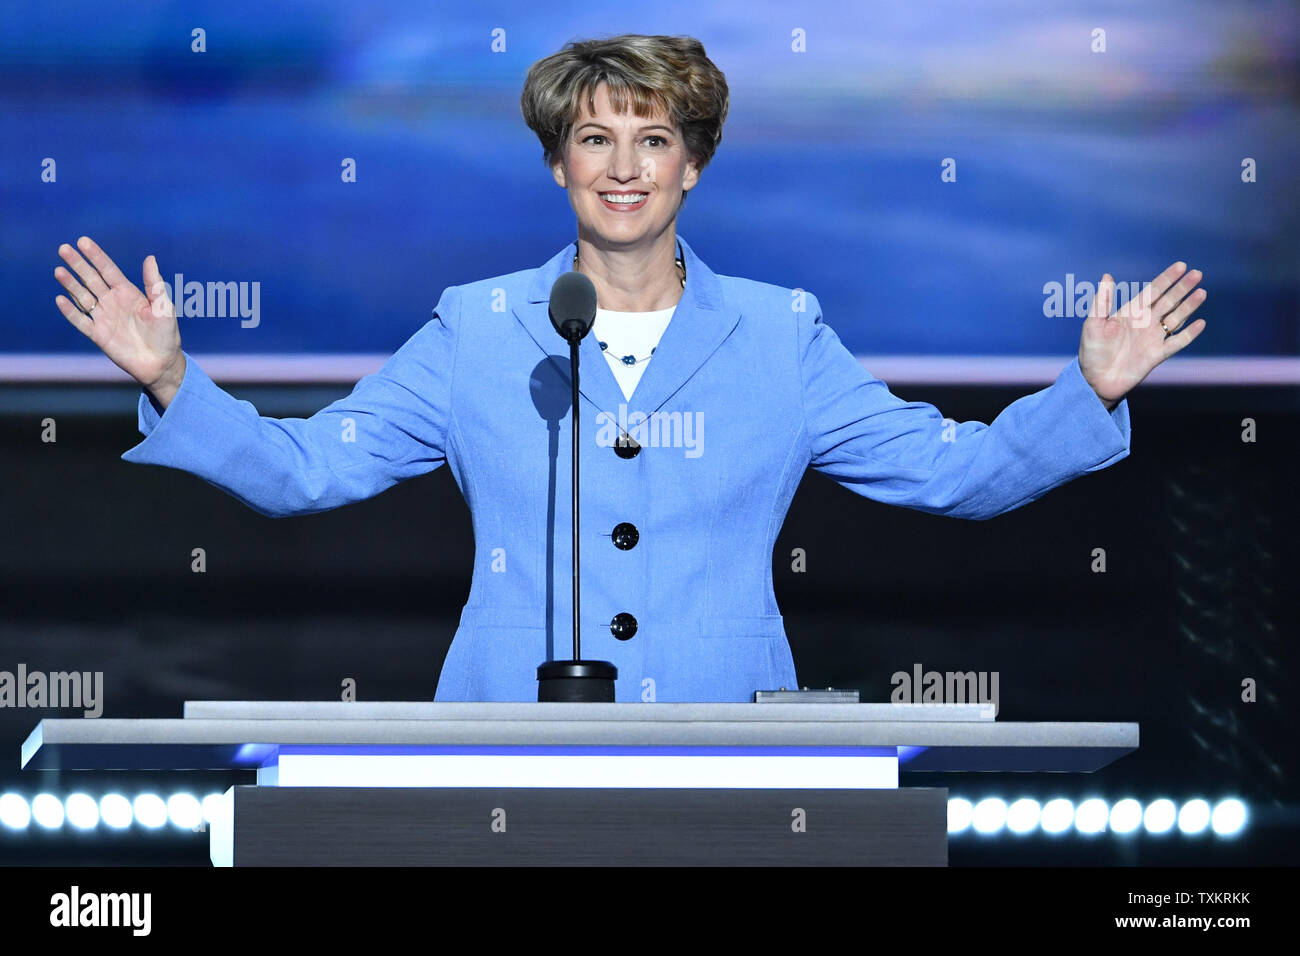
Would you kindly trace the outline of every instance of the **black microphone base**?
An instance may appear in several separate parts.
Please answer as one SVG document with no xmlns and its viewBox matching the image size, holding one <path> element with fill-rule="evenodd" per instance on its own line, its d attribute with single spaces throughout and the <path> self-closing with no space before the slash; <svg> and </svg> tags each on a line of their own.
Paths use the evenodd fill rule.
<svg viewBox="0 0 1300 956">
<path fill-rule="evenodd" d="M 539 683 L 538 702 L 614 702 L 617 670 L 613 664 L 606 661 L 568 660 L 564 661 L 549 661 L 537 667 L 537 675 Z"/>
</svg>

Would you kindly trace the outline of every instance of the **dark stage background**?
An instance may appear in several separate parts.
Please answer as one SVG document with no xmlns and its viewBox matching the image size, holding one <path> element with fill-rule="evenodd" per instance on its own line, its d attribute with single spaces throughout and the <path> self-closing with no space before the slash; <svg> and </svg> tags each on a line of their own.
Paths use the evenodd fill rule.
<svg viewBox="0 0 1300 956">
<path fill-rule="evenodd" d="M 888 700 L 892 672 L 912 669 L 999 671 L 1002 720 L 1138 720 L 1142 748 L 1095 775 L 909 775 L 905 784 L 950 786 L 953 796 L 1157 798 L 1240 796 L 1252 810 L 1250 825 L 1237 839 L 1174 836 L 953 837 L 952 863 L 1291 863 L 1296 854 L 1294 688 L 1297 459 L 1293 444 L 1300 420 L 1294 389 L 1145 389 L 1132 395 L 1133 454 L 1109 469 L 1074 481 L 1021 509 L 983 523 L 927 515 L 865 500 L 812 472 L 805 477 L 778 542 L 773 575 L 802 684 L 859 689 L 864 700 Z M 101 408 L 98 415 L 59 414 L 59 442 L 36 442 L 40 417 L 71 399 L 66 388 L 22 392 L 33 410 L 0 418 L 0 452 L 8 468 L 0 520 L 7 533 L 0 554 L 0 660 L 39 669 L 104 670 L 106 717 L 177 717 L 185 699 L 338 699 L 343 678 L 355 678 L 360 699 L 430 699 L 468 587 L 473 548 L 468 511 L 446 467 L 393 488 L 372 500 L 318 515 L 276 520 L 259 516 L 192 475 L 121 463 L 116 456 L 136 441 L 132 391 L 97 388 L 74 399 Z M 141 860 L 204 863 L 207 837 L 171 834 L 7 835 L 0 839 L 0 862 Z M 100 793 L 112 788 L 112 774 L 19 774 L 17 747 L 39 718 L 32 711 L 0 708 L 0 790 Z M 914 386 L 894 388 L 904 399 L 932 401 L 952 418 L 989 420 L 1024 390 Z M 348 390 L 231 387 L 267 415 L 307 414 Z M 220 789 L 239 776 L 176 773 L 148 780 L 158 791 Z M 191 574 L 188 555 L 196 545 L 208 549 L 208 572 Z M 1259 681 L 1258 703 L 1239 699 L 1244 676 Z M 1257 420 L 1259 442 L 1241 443 L 1239 422 Z M 1107 551 L 1107 573 L 1089 570 L 1096 546 Z M 807 572 L 791 572 L 793 548 L 806 549 Z M 119 781 L 129 794 L 148 788 L 135 773 Z"/>
</svg>

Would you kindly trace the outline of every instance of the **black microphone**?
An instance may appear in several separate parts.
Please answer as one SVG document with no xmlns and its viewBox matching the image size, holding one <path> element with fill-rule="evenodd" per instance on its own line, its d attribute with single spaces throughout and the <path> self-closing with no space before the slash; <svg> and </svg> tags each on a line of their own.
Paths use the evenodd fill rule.
<svg viewBox="0 0 1300 956">
<path fill-rule="evenodd" d="M 550 318 L 558 334 L 569 343 L 571 372 L 572 513 L 573 659 L 568 661 L 547 661 L 537 667 L 539 702 L 614 702 L 617 670 L 611 662 L 582 660 L 580 645 L 579 538 L 579 450 L 578 432 L 579 406 L 579 344 L 594 324 L 597 307 L 597 294 L 591 280 L 581 272 L 571 271 L 560 276 L 552 287 L 549 305 Z"/>
<path fill-rule="evenodd" d="M 580 342 L 593 326 L 597 309 L 597 293 L 591 280 L 583 273 L 571 271 L 561 275 L 553 285 L 549 302 L 549 315 L 555 329 L 565 341 L 572 343 Z"/>
</svg>

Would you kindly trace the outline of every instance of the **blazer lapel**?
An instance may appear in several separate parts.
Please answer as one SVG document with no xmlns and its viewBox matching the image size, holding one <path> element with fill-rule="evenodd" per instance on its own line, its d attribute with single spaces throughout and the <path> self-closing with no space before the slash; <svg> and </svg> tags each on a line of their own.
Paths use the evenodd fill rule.
<svg viewBox="0 0 1300 956">
<path fill-rule="evenodd" d="M 721 285 L 715 273 L 697 257 L 684 238 L 677 236 L 682 249 L 687 279 L 682 297 L 632 396 L 629 410 L 650 413 L 656 411 L 690 380 L 730 334 L 740 320 L 740 312 L 724 303 Z"/>
<path fill-rule="evenodd" d="M 513 313 L 544 354 L 548 355 L 564 381 L 568 384 L 570 368 L 568 344 L 557 333 L 549 317 L 549 299 L 552 286 L 561 274 L 571 271 L 576 248 L 576 240 L 568 245 L 537 270 L 529 286 L 525 302 L 514 305 Z M 620 402 L 626 401 L 600 350 L 593 334 L 587 334 L 579 345 L 579 392 L 599 410 L 616 413 Z"/>
<path fill-rule="evenodd" d="M 688 280 L 679 303 L 629 402 L 623 394 L 593 334 L 586 335 L 579 347 L 579 392 L 600 410 L 615 412 L 620 404 L 628 404 L 629 410 L 649 413 L 657 410 L 691 378 L 734 329 L 741 314 L 724 303 L 719 278 L 695 254 L 685 239 L 678 235 Z M 567 346 L 555 331 L 549 316 L 549 295 L 556 278 L 571 270 L 576 247 L 575 240 L 537 270 L 527 292 L 527 301 L 514 305 L 514 314 L 545 354 L 550 355 L 560 374 L 568 381 Z"/>
</svg>

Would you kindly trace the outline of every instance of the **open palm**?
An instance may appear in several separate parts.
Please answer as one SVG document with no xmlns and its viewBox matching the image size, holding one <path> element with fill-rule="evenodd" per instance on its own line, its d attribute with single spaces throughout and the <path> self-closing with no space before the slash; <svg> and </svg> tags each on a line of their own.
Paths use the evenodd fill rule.
<svg viewBox="0 0 1300 956">
<path fill-rule="evenodd" d="M 1114 313 L 1115 282 L 1107 273 L 1098 287 L 1090 314 L 1083 324 L 1079 352 L 1079 366 L 1085 379 L 1103 401 L 1113 405 L 1146 378 L 1152 369 L 1190 344 L 1206 326 L 1205 319 L 1198 319 L 1185 329 L 1178 331 L 1208 295 L 1203 288 L 1193 291 L 1203 275 L 1199 270 L 1186 271 L 1185 263 L 1178 262 L 1169 267 Z"/>
<path fill-rule="evenodd" d="M 65 317 L 94 343 L 117 365 L 148 389 L 177 374 L 183 363 L 179 330 L 174 311 L 154 257 L 145 258 L 143 269 L 143 282 L 149 294 L 145 294 L 126 278 L 114 263 L 92 239 L 83 236 L 78 242 L 79 251 L 66 243 L 59 247 L 58 253 L 71 269 L 56 267 L 54 275 L 72 297 L 56 296 L 56 304 Z"/>
</svg>

